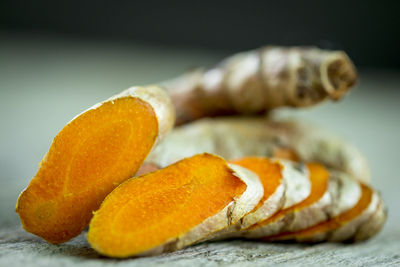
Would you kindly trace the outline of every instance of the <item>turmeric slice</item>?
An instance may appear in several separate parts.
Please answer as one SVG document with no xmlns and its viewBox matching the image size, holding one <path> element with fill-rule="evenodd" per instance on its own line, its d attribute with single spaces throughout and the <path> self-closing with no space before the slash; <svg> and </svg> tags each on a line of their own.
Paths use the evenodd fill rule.
<svg viewBox="0 0 400 267">
<path fill-rule="evenodd" d="M 378 205 L 378 195 L 368 186 L 361 184 L 361 197 L 354 207 L 341 214 L 315 226 L 296 232 L 283 233 L 273 238 L 273 240 L 283 240 L 294 239 L 300 242 L 318 242 L 326 240 L 333 241 L 345 241 L 352 238 L 356 233 L 360 226 L 368 220 L 376 209 Z"/>
<path fill-rule="evenodd" d="M 138 87 L 131 88 L 107 100 L 92 107 L 76 117 L 63 128 L 54 139 L 48 152 L 40 163 L 38 171 L 28 186 L 18 198 L 16 210 L 21 220 L 22 225 L 27 231 L 37 235 L 49 242 L 56 244 L 64 242 L 78 235 L 88 224 L 92 216 L 92 212 L 97 209 L 104 198 L 109 193 L 120 183 L 134 175 L 154 145 L 173 125 L 173 109 L 168 97 L 161 88 L 150 86 L 144 88 Z"/>
<path fill-rule="evenodd" d="M 282 159 L 276 159 L 276 162 L 282 166 L 282 175 L 286 188 L 284 197 L 285 199 L 282 209 L 287 209 L 294 206 L 303 201 L 309 197 L 311 192 L 311 186 L 310 175 L 309 171 L 307 167 L 304 163 L 300 162 L 294 162 Z"/>
<path fill-rule="evenodd" d="M 318 164 L 309 163 L 307 167 L 309 171 L 309 177 L 311 184 L 311 191 L 308 197 L 302 201 L 294 205 L 292 205 L 279 211 L 269 218 L 265 220 L 261 221 L 249 228 L 242 234 L 248 238 L 266 237 L 268 236 L 277 234 L 287 229 L 303 229 L 310 225 L 314 225 L 327 219 L 327 215 L 323 212 L 323 208 L 329 205 L 330 201 L 330 197 L 328 190 L 329 173 L 325 168 Z M 290 193 L 285 194 L 289 195 Z"/>
<path fill-rule="evenodd" d="M 263 188 L 257 176 L 253 173 L 236 165 L 230 165 L 222 158 L 208 154 L 202 154 L 185 159 L 163 169 L 124 182 L 106 197 L 99 210 L 95 214 L 90 224 L 88 236 L 88 241 L 95 250 L 104 255 L 121 258 L 137 255 L 155 254 L 179 249 L 195 242 L 218 230 L 236 222 L 255 207 L 263 195 Z"/>
<path fill-rule="evenodd" d="M 327 231 L 328 235 L 327 240 L 333 242 L 340 242 L 348 240 L 353 238 L 360 227 L 371 218 L 373 214 L 376 210 L 378 206 L 379 202 L 379 197 L 377 193 L 370 187 L 361 183 L 361 189 L 362 193 L 359 201 L 352 211 L 347 212 L 338 216 L 336 222 L 339 224 L 337 228 L 333 223 L 328 227 L 334 230 L 332 231 Z"/>
<path fill-rule="evenodd" d="M 328 219 L 331 205 L 332 202 L 330 186 L 330 176 L 328 170 L 321 165 L 316 163 L 308 163 L 307 167 L 310 173 L 311 188 L 311 192 L 308 198 L 293 207 L 290 213 L 285 215 L 286 221 L 281 231 L 295 231 L 306 228 Z M 287 218 L 290 217 L 290 220 Z"/>
<path fill-rule="evenodd" d="M 354 235 L 350 240 L 353 241 L 361 241 L 366 240 L 379 233 L 383 226 L 387 218 L 387 209 L 382 199 L 380 198 L 376 209 L 373 213 L 373 214 L 368 220 L 361 224 Z"/>
<path fill-rule="evenodd" d="M 248 214 L 241 219 L 240 228 L 245 229 L 255 224 L 260 221 L 268 218 L 277 212 L 284 204 L 285 185 L 283 181 L 282 173 L 283 166 L 276 162 L 274 162 L 267 158 L 255 157 L 247 157 L 242 159 L 232 160 L 231 162 L 248 169 L 256 173 L 260 179 L 264 189 L 264 195 L 256 207 Z"/>
</svg>

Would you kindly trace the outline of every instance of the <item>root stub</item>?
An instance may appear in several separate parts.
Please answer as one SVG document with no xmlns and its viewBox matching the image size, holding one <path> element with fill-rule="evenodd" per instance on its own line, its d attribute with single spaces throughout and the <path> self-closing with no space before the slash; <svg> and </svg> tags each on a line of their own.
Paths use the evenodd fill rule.
<svg viewBox="0 0 400 267">
<path fill-rule="evenodd" d="M 105 196 L 113 190 L 118 184 L 134 175 L 153 146 L 158 135 L 158 123 L 156 114 L 151 105 L 138 97 L 125 96 L 97 105 L 78 116 L 65 126 L 54 139 L 48 152 L 39 166 L 39 170 L 26 189 L 20 196 L 17 203 L 17 210 L 23 226 L 26 230 L 39 236 L 52 243 L 62 243 L 78 235 L 87 225 L 92 216 L 92 211 L 96 210 Z"/>
</svg>

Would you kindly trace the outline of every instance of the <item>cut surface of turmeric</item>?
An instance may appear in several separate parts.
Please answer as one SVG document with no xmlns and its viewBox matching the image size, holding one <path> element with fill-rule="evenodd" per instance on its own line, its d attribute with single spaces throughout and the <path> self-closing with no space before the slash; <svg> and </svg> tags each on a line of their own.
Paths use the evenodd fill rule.
<svg viewBox="0 0 400 267">
<path fill-rule="evenodd" d="M 63 128 L 54 139 L 48 152 L 41 162 L 38 171 L 28 186 L 21 194 L 18 200 L 16 209 L 20 217 L 23 227 L 28 231 L 39 236 L 52 243 L 62 243 L 78 235 L 88 224 L 92 216 L 92 212 L 98 208 L 101 202 L 118 184 L 134 175 L 154 145 L 159 135 L 159 123 L 155 107 L 141 97 L 126 94 L 94 106 L 76 117 Z M 133 93 L 142 91 L 131 89 Z"/>
<path fill-rule="evenodd" d="M 104 255 L 116 257 L 126 257 L 144 253 L 155 253 L 168 250 L 173 250 L 189 244 L 184 239 L 190 239 L 189 243 L 196 241 L 215 231 L 215 225 L 221 224 L 226 225 L 235 209 L 242 209 L 250 204 L 250 210 L 256 205 L 262 196 L 261 184 L 252 185 L 239 178 L 223 159 L 209 154 L 202 154 L 185 159 L 161 170 L 142 176 L 130 179 L 119 186 L 105 199 L 100 208 L 95 214 L 90 224 L 88 240 L 93 248 Z M 246 193 L 246 199 L 240 200 Z"/>
</svg>

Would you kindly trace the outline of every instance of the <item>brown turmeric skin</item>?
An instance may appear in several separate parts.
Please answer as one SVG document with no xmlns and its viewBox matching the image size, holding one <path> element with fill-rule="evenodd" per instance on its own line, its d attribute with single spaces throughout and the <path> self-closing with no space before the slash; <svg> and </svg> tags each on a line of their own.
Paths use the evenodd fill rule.
<svg viewBox="0 0 400 267">
<path fill-rule="evenodd" d="M 168 100 L 161 89 L 151 88 L 145 92 L 140 88 L 134 88 L 129 91 L 95 106 L 76 117 L 61 130 L 54 139 L 48 152 L 41 162 L 37 173 L 28 186 L 21 194 L 18 200 L 16 210 L 20 217 L 22 225 L 27 231 L 37 235 L 51 243 L 55 244 L 64 242 L 78 235 L 88 224 L 92 216 L 92 212 L 98 208 L 104 197 L 114 189 L 118 184 L 134 175 L 139 168 L 159 137 L 160 128 L 167 129 L 166 122 L 160 122 L 156 112 L 159 107 L 157 102 L 145 101 L 154 94 L 159 94 L 158 98 Z M 165 102 L 164 113 L 169 103 Z"/>
<path fill-rule="evenodd" d="M 251 114 L 260 114 L 279 107 L 303 107 L 315 105 L 327 99 L 337 100 L 344 96 L 350 88 L 355 85 L 357 78 L 356 70 L 352 62 L 343 51 L 331 51 L 323 50 L 313 47 L 280 47 L 269 46 L 236 54 L 228 58 L 213 68 L 206 70 L 198 69 L 163 83 L 167 89 L 177 110 L 177 125 L 205 117 L 212 117 L 224 115 Z"/>
</svg>

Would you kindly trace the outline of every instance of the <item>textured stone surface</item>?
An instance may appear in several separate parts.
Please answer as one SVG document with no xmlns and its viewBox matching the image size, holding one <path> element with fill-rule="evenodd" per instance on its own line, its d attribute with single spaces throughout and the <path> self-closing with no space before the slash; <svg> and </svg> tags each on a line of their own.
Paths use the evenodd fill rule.
<svg viewBox="0 0 400 267">
<path fill-rule="evenodd" d="M 373 186 L 380 190 L 388 206 L 389 217 L 382 233 L 367 242 L 348 245 L 340 244 L 322 244 L 311 246 L 292 244 L 266 244 L 258 242 L 242 241 L 207 243 L 176 252 L 153 257 L 122 260 L 115 260 L 102 257 L 89 248 L 83 235 L 63 245 L 53 246 L 23 231 L 20 227 L 14 208 L 18 194 L 27 184 L 36 171 L 38 163 L 47 150 L 52 139 L 61 127 L 74 116 L 86 108 L 134 84 L 144 84 L 168 78 L 178 74 L 186 68 L 195 65 L 209 65 L 221 58 L 220 54 L 196 50 L 170 49 L 131 44 L 126 45 L 84 41 L 36 38 L 26 39 L 7 37 L 0 40 L 0 242 L 0 267 L 35 266 L 134 266 L 215 266 L 220 265 L 247 266 L 286 265 L 290 266 L 335 265 L 351 266 L 400 265 L 400 193 L 400 180 L 398 176 L 400 143 L 398 139 L 400 130 L 399 86 L 400 76 L 398 72 L 378 71 L 362 72 L 360 86 L 340 103 L 330 104 L 297 112 L 283 111 L 289 114 L 309 119 L 355 143 L 367 156 L 371 164 Z"/>
<path fill-rule="evenodd" d="M 253 266 L 284 265 L 293 266 L 330 265 L 373 266 L 381 265 L 383 266 L 400 264 L 400 229 L 385 232 L 370 241 L 356 244 L 341 244 L 323 243 L 316 245 L 284 244 L 273 244 L 251 241 L 240 240 L 208 243 L 190 247 L 180 251 L 151 257 L 135 258 L 120 260 L 107 258 L 100 256 L 88 246 L 84 234 L 73 240 L 61 245 L 51 245 L 34 236 L 29 234 L 18 228 L 0 229 L 0 266 L 77 266 L 191 266 Z"/>
</svg>

